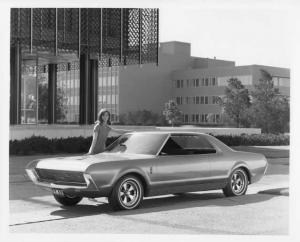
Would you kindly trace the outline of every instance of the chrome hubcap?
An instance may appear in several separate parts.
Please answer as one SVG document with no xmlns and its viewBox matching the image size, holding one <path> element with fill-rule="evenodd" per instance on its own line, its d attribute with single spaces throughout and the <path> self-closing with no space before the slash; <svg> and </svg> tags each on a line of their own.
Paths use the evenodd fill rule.
<svg viewBox="0 0 300 242">
<path fill-rule="evenodd" d="M 127 207 L 133 206 L 138 200 L 139 198 L 140 192 L 138 184 L 134 181 L 132 180 L 128 180 L 124 182 L 123 182 L 120 187 L 119 190 L 119 198 L 123 205 Z"/>
<path fill-rule="evenodd" d="M 237 194 L 242 192 L 245 186 L 245 179 L 242 173 L 238 171 L 239 172 L 234 173 L 232 176 L 231 181 L 231 185 L 233 192 Z"/>
</svg>

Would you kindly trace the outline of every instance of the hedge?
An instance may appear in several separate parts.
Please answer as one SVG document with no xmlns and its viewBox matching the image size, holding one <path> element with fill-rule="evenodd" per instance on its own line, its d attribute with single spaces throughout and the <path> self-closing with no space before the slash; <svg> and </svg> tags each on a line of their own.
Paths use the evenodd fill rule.
<svg viewBox="0 0 300 242">
<path fill-rule="evenodd" d="M 59 138 L 49 139 L 45 137 L 39 136 L 34 136 L 21 140 L 15 140 L 9 142 L 9 153 L 16 155 L 25 155 L 42 154 L 65 153 L 87 153 L 89 149 L 90 145 L 92 141 L 92 137 L 85 138 L 80 136 L 80 137 Z M 106 145 L 108 145 L 114 141 L 118 137 L 108 137 Z"/>
<path fill-rule="evenodd" d="M 285 145 L 289 145 L 289 135 L 279 134 L 280 135 L 272 134 L 250 134 L 252 135 L 247 134 L 243 134 L 241 135 L 215 135 L 216 139 L 217 138 L 229 146 L 266 146 Z"/>
<path fill-rule="evenodd" d="M 66 153 L 87 153 L 89 149 L 92 139 L 92 137 L 85 138 L 81 137 L 59 138 L 49 139 L 45 137 L 37 136 L 33 136 L 22 140 L 15 140 L 9 142 L 9 153 L 12 155 L 24 155 L 43 154 Z M 256 134 L 250 135 L 244 134 L 239 136 L 235 135 L 215 135 L 215 137 L 222 141 L 226 144 L 230 146 L 238 146 L 242 145 L 247 146 L 258 145 L 256 146 L 279 145 L 289 145 L 289 135 L 262 134 Z M 108 145 L 114 141 L 118 137 L 108 137 L 106 145 Z"/>
</svg>

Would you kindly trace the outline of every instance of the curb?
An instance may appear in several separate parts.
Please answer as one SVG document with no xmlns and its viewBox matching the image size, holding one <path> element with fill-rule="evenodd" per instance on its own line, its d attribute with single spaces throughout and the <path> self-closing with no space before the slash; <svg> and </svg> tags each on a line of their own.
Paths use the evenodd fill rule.
<svg viewBox="0 0 300 242">
<path fill-rule="evenodd" d="M 289 196 L 289 188 L 274 188 L 276 189 L 270 189 L 257 192 L 260 194 L 278 195 L 283 196 Z"/>
</svg>

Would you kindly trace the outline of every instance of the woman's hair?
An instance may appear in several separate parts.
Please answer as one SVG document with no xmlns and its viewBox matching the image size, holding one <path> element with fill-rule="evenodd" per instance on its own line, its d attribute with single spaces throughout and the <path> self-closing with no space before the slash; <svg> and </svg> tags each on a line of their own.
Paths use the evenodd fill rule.
<svg viewBox="0 0 300 242">
<path fill-rule="evenodd" d="M 103 116 L 105 112 L 107 112 L 109 116 L 107 123 L 108 125 L 112 125 L 111 124 L 110 118 L 111 116 L 109 111 L 105 109 L 101 109 L 98 114 L 98 118 L 97 121 L 100 122 L 101 125 L 103 122 L 102 116 Z"/>
</svg>

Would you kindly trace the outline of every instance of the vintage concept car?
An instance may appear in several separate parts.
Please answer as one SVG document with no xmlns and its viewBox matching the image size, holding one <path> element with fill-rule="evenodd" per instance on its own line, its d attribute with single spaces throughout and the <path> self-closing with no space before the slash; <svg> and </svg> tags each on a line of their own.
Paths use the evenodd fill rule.
<svg viewBox="0 0 300 242">
<path fill-rule="evenodd" d="M 191 132 L 181 132 L 150 131 L 146 132 L 133 132 L 122 135 L 103 152 L 95 155 L 87 155 L 70 157 L 35 160 L 27 165 L 26 172 L 34 183 L 52 191 L 55 199 L 64 206 L 76 205 L 84 197 L 92 198 L 101 197 L 107 197 L 114 210 L 123 209 L 127 210 L 137 208 L 144 197 L 166 194 L 177 194 L 197 191 L 223 189 L 225 196 L 239 196 L 245 194 L 249 184 L 256 182 L 263 177 L 267 168 L 267 161 L 263 154 L 234 151 L 219 140 L 210 135 Z"/>
</svg>

